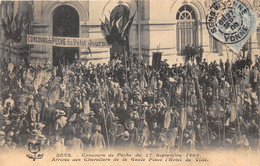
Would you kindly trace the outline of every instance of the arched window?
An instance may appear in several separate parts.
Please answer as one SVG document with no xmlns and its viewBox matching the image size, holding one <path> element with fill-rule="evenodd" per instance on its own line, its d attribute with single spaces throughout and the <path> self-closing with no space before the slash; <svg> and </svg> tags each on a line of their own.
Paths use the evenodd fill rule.
<svg viewBox="0 0 260 166">
<path fill-rule="evenodd" d="M 178 11 L 176 17 L 177 20 L 187 20 L 194 19 L 195 21 L 196 17 L 195 12 L 190 6 L 186 5 L 182 6 Z"/>
<path fill-rule="evenodd" d="M 186 46 L 190 45 L 190 46 L 194 45 L 196 46 L 198 42 L 197 43 L 198 37 L 198 28 L 196 14 L 192 7 L 188 5 L 183 5 L 177 12 L 176 18 L 177 22 L 177 30 L 176 28 L 177 36 L 177 50 L 179 54 L 183 54 L 183 52 Z"/>
</svg>

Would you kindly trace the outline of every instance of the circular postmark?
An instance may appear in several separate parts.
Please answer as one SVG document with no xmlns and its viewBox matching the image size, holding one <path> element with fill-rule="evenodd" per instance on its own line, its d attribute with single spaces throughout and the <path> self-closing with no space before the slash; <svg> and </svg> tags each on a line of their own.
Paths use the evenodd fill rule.
<svg viewBox="0 0 260 166">
<path fill-rule="evenodd" d="M 227 1 L 220 0 L 212 5 L 206 18 L 206 22 L 207 28 L 209 32 L 214 38 L 223 43 L 227 44 L 231 44 L 239 42 L 245 38 L 248 34 L 250 30 L 251 24 L 251 15 L 249 10 L 247 6 L 242 2 L 238 0 L 225 0 Z"/>
</svg>

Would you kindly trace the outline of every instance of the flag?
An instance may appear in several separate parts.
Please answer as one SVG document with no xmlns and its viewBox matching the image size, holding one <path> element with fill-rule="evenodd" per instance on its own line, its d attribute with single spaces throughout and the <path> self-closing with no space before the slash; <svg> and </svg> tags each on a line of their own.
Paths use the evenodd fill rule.
<svg viewBox="0 0 260 166">
<path fill-rule="evenodd" d="M 29 21 L 27 22 L 31 22 L 33 20 L 34 16 L 34 2 L 32 1 L 28 1 L 28 6 L 29 10 L 28 8 L 29 14 L 28 18 L 25 18 Z"/>
<path fill-rule="evenodd" d="M 133 22 L 136 12 L 135 13 L 129 20 L 126 24 L 125 26 L 121 32 L 121 38 L 124 38 L 126 34 L 127 35 L 128 35 L 131 28 L 131 26 Z"/>
<path fill-rule="evenodd" d="M 7 29 L 7 25 L 3 19 L 4 18 L 0 18 L 2 19 L 2 26 L 5 31 Z"/>
<path fill-rule="evenodd" d="M 102 34 L 105 39 L 107 42 L 107 43 L 112 44 L 112 41 L 110 32 L 108 28 L 103 22 L 102 20 L 101 22 L 101 28 Z"/>
<path fill-rule="evenodd" d="M 12 31 L 15 31 L 16 30 L 18 25 L 19 25 L 19 18 L 20 20 L 19 15 L 20 14 L 16 13 L 15 17 L 14 17 L 12 22 L 10 23 L 11 25 Z"/>
<path fill-rule="evenodd" d="M 88 47 L 88 51 L 90 52 L 88 52 L 91 56 L 92 58 L 92 53 L 90 47 Z"/>
<path fill-rule="evenodd" d="M 168 128 L 167 129 L 170 127 L 171 119 L 171 109 L 168 109 L 165 114 L 164 124 L 164 128 Z"/>
<path fill-rule="evenodd" d="M 24 30 L 23 24 L 24 24 L 23 18 L 23 14 L 19 15 L 18 12 L 15 16 L 11 25 L 11 29 L 12 33 L 11 32 L 11 37 L 15 43 L 19 43 L 21 41 L 22 37 L 22 35 L 21 37 L 22 33 Z"/>
<path fill-rule="evenodd" d="M 88 101 L 87 99 L 87 102 L 86 100 L 84 104 L 83 102 L 83 110 L 84 114 L 86 114 L 90 113 L 89 99 Z"/>
<path fill-rule="evenodd" d="M 187 116 L 186 109 L 184 108 L 182 108 L 181 113 L 181 127 L 182 131 L 186 128 L 187 122 Z"/>
<path fill-rule="evenodd" d="M 111 31 L 111 25 L 106 16 L 105 19 L 105 24 L 107 27 L 109 31 L 110 33 Z"/>
<path fill-rule="evenodd" d="M 10 25 L 13 21 L 13 16 L 10 16 L 12 17 L 7 16 L 7 25 Z"/>
<path fill-rule="evenodd" d="M 10 24 L 7 24 L 2 18 L 2 26 L 4 30 L 4 35 L 6 40 L 12 39 L 11 38 L 11 33 Z"/>
<path fill-rule="evenodd" d="M 229 111 L 231 115 L 230 120 L 230 122 L 234 122 L 236 120 L 237 114 L 237 109 L 235 103 L 234 103 L 230 104 L 230 105 L 228 109 L 228 111 Z"/>
<path fill-rule="evenodd" d="M 121 16 L 116 22 L 116 26 L 118 30 L 118 34 L 119 33 L 122 31 L 123 27 L 123 16 Z"/>
</svg>

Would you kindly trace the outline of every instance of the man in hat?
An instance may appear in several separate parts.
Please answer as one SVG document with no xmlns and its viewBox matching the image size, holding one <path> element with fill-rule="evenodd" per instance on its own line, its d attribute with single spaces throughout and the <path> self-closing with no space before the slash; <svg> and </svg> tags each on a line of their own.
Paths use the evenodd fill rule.
<svg viewBox="0 0 260 166">
<path fill-rule="evenodd" d="M 18 104 L 16 108 L 17 112 L 20 113 L 24 110 L 26 110 L 27 109 L 24 103 L 25 103 L 26 100 L 25 95 L 21 95 L 18 100 Z"/>
<path fill-rule="evenodd" d="M 139 123 L 139 120 L 140 122 L 138 111 L 134 110 L 133 109 L 130 113 L 130 118 L 133 122 L 134 121 L 136 127 L 138 128 L 139 126 L 138 127 Z"/>
<path fill-rule="evenodd" d="M 149 106 L 148 102 L 144 102 L 142 105 L 142 109 L 140 115 L 145 115 L 149 108 Z"/>
<path fill-rule="evenodd" d="M 211 87 L 209 87 L 207 92 L 209 93 L 206 94 L 206 98 L 204 99 L 206 99 L 206 103 L 208 108 L 211 106 L 212 106 L 214 100 L 213 91 Z"/>
<path fill-rule="evenodd" d="M 129 142 L 131 146 L 136 146 L 139 140 L 139 137 L 138 130 L 135 126 L 135 125 L 134 121 L 131 120 L 127 122 L 129 124 L 126 124 L 128 132 L 129 132 Z"/>
<path fill-rule="evenodd" d="M 9 117 L 12 112 L 13 109 L 11 107 L 11 103 L 9 102 L 7 102 L 5 108 L 4 106 L 3 115 Z"/>
<path fill-rule="evenodd" d="M 140 121 L 138 127 L 139 130 L 141 130 L 145 129 L 150 130 L 148 128 L 148 124 L 146 120 L 146 116 L 145 115 L 141 115 L 140 117 Z"/>
<path fill-rule="evenodd" d="M 183 149 L 192 150 L 193 148 L 194 143 L 195 139 L 194 138 L 194 134 L 193 130 L 184 130 L 183 139 L 183 145 L 181 145 L 185 148 Z"/>
<path fill-rule="evenodd" d="M 46 129 L 48 134 L 51 134 L 54 130 L 54 126 L 56 114 L 57 113 L 55 108 L 53 105 L 52 106 L 50 101 L 46 101 L 45 106 L 44 113 L 43 111 L 42 119 L 43 123 L 47 124 L 46 125 L 46 128 L 44 129 Z"/>
<path fill-rule="evenodd" d="M 157 142 L 157 146 L 160 148 L 166 149 L 167 147 L 168 149 L 168 144 L 169 140 L 168 142 L 169 137 L 168 139 L 168 133 L 169 129 L 167 128 L 162 128 L 162 130 L 159 134 Z"/>
<path fill-rule="evenodd" d="M 142 103 L 143 102 L 142 99 L 142 95 L 140 91 L 141 90 L 136 90 L 134 93 L 133 102 L 136 103 Z"/>
<path fill-rule="evenodd" d="M 124 96 L 122 92 L 122 89 L 120 88 L 116 89 L 118 90 L 116 95 L 114 99 L 116 106 L 117 104 L 118 103 L 122 103 L 120 102 L 124 101 Z"/>
<path fill-rule="evenodd" d="M 29 112 L 31 108 L 34 107 L 34 97 L 31 93 L 28 97 L 28 101 L 26 105 L 27 108 L 28 106 Z"/>
<path fill-rule="evenodd" d="M 192 89 L 191 93 L 190 104 L 193 109 L 193 110 L 197 109 L 197 107 L 198 103 L 197 98 L 195 91 L 195 89 Z"/>
<path fill-rule="evenodd" d="M 152 119 L 152 125 L 150 131 L 150 141 L 152 145 L 155 145 L 158 139 L 160 131 L 160 129 L 157 124 L 157 120 L 156 119 Z"/>
<path fill-rule="evenodd" d="M 124 86 L 122 88 L 123 95 L 123 99 L 126 103 L 128 101 L 129 97 L 130 89 L 128 85 L 126 84 L 128 83 L 124 83 Z"/>
<path fill-rule="evenodd" d="M 77 138 L 76 135 L 76 131 L 75 127 L 72 126 L 71 133 L 69 135 L 68 139 L 66 140 L 66 144 L 65 144 L 67 148 L 67 150 L 71 151 L 75 151 L 73 152 L 83 149 L 84 145 L 80 138 Z"/>
<path fill-rule="evenodd" d="M 83 103 L 82 101 L 83 105 L 83 110 L 84 114 L 89 114 L 90 112 L 90 107 L 89 100 L 87 100 L 84 96 L 83 98 Z"/>
<path fill-rule="evenodd" d="M 96 125 L 95 130 L 95 132 L 90 139 L 91 144 L 94 149 L 96 150 L 100 150 L 105 148 L 105 141 L 103 135 L 101 133 L 101 127 L 100 125 Z"/>
<path fill-rule="evenodd" d="M 129 146 L 129 132 L 127 131 L 122 132 L 124 133 L 119 134 L 116 140 L 116 144 L 115 142 L 116 147 L 118 147 L 125 148 Z"/>
<path fill-rule="evenodd" d="M 67 122 L 67 118 L 65 117 L 66 113 L 62 110 L 56 110 L 57 116 L 57 118 L 54 124 L 54 130 L 59 133 L 62 134 L 62 131 L 65 126 Z"/>
<path fill-rule="evenodd" d="M 139 130 L 139 138 L 138 147 L 140 147 L 145 148 L 148 144 L 148 137 L 147 133 L 143 130 Z"/>
<path fill-rule="evenodd" d="M 93 124 L 93 130 L 91 131 L 93 131 L 95 126 L 99 124 L 98 119 L 94 117 L 95 113 L 92 111 L 90 111 L 89 116 L 89 122 Z"/>
<path fill-rule="evenodd" d="M 89 123 L 89 117 L 90 116 L 86 115 L 83 120 L 81 130 L 82 128 L 81 135 L 81 139 L 85 147 L 89 147 L 90 139 L 90 138 L 92 134 L 93 125 L 90 121 Z"/>
<path fill-rule="evenodd" d="M 116 109 L 115 116 L 119 117 L 121 125 L 122 124 L 123 124 L 125 120 L 129 118 L 129 112 L 127 110 L 127 103 L 123 101 L 121 101 L 120 106 L 120 107 Z"/>
<path fill-rule="evenodd" d="M 138 127 L 139 127 L 138 129 L 140 134 L 141 132 L 142 136 L 140 136 L 140 139 L 143 139 L 142 143 L 143 141 L 147 142 L 149 137 L 149 132 L 148 123 L 147 123 L 145 115 L 141 115 L 140 117 L 140 121 Z"/>
<path fill-rule="evenodd" d="M 12 98 L 12 94 L 10 94 L 12 93 L 8 94 L 8 98 L 6 99 L 4 103 L 4 107 L 6 107 L 7 103 L 11 103 L 10 104 L 11 109 L 13 109 L 15 108 L 15 103 L 13 99 Z"/>
<path fill-rule="evenodd" d="M 124 130 L 124 126 L 120 124 L 118 124 L 118 123 L 120 119 L 119 117 L 114 117 L 113 120 L 111 127 L 108 132 L 109 132 L 109 138 L 110 142 L 109 140 L 111 146 L 115 146 L 116 141 L 119 136 L 121 135 Z"/>
<path fill-rule="evenodd" d="M 66 151 L 66 149 L 64 145 L 64 139 L 60 137 L 62 136 L 59 135 L 59 133 L 55 133 L 54 135 L 50 140 L 50 150 L 52 150 L 58 152 L 62 152 Z"/>
<path fill-rule="evenodd" d="M 45 150 L 45 149 L 49 148 L 46 146 L 46 138 L 43 134 L 39 134 L 36 139 L 37 142 L 41 144 L 41 149 Z"/>
</svg>

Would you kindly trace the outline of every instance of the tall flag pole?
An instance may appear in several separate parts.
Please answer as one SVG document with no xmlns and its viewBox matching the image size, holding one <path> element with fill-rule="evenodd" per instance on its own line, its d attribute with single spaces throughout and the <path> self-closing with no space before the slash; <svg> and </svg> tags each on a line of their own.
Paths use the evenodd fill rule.
<svg viewBox="0 0 260 166">
<path fill-rule="evenodd" d="M 103 117 L 105 128 L 106 136 L 108 147 L 110 147 L 109 139 L 108 135 L 108 131 L 107 126 L 105 112 L 103 106 L 103 102 L 100 90 L 100 85 L 98 91 L 99 94 L 101 105 Z M 96 84 L 99 85 L 98 83 L 97 72 L 96 70 L 95 72 L 95 76 Z"/>
<path fill-rule="evenodd" d="M 232 66 L 232 62 L 229 69 L 228 69 L 230 73 L 231 81 L 232 92 L 235 98 L 233 102 L 235 102 L 235 108 L 237 109 L 231 109 L 234 111 L 231 111 L 231 117 L 235 117 L 237 129 L 237 133 L 236 131 L 237 137 L 240 139 L 241 138 L 240 127 L 238 120 L 237 102 L 237 98 L 236 91 L 233 79 Z M 226 46 L 226 50 L 228 57 L 228 58 L 230 62 L 229 55 L 229 50 L 228 52 L 229 47 L 227 46 Z M 237 138 L 236 139 L 237 141 Z"/>
</svg>

